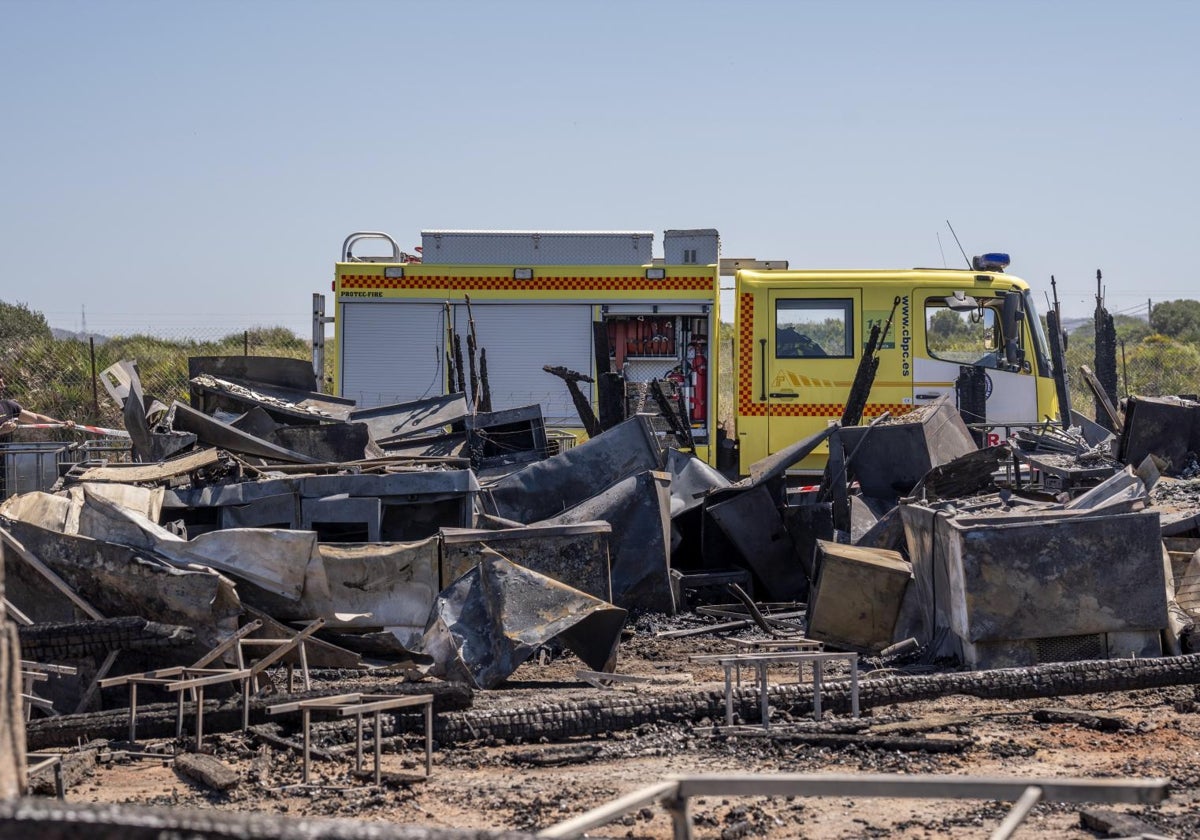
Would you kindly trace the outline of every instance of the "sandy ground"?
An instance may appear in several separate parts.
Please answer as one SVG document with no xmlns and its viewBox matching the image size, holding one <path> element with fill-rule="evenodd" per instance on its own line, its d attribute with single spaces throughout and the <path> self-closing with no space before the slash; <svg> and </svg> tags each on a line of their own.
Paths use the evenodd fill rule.
<svg viewBox="0 0 1200 840">
<path fill-rule="evenodd" d="M 1173 795 L 1156 807 L 1042 804 L 1036 807 L 1017 836 L 1080 838 L 1104 836 L 1081 827 L 1080 807 L 1116 810 L 1136 815 L 1166 837 L 1200 837 L 1200 696 L 1192 685 L 1168 689 L 1012 702 L 985 701 L 961 696 L 867 710 L 867 719 L 876 725 L 909 720 L 919 736 L 970 741 L 959 753 L 900 752 L 856 746 L 824 747 L 790 744 L 757 735 L 723 733 L 708 720 L 694 725 L 653 725 L 569 743 L 510 744 L 483 741 L 437 748 L 432 778 L 422 781 L 423 751 L 416 736 L 407 744 L 388 743 L 383 759 L 385 785 L 379 790 L 353 774 L 353 758 L 314 762 L 315 787 L 300 787 L 300 758 L 239 733 L 216 735 L 205 746 L 242 776 L 237 788 L 220 794 L 187 779 L 161 759 L 118 759 L 98 766 L 93 776 L 70 788 L 67 800 L 263 811 L 299 816 L 334 816 L 433 826 L 539 830 L 673 774 L 711 773 L 940 774 L 1005 777 L 1081 777 L 1115 779 L 1170 778 Z M 886 800 L 846 796 L 816 798 L 721 797 L 692 801 L 697 837 L 732 838 L 988 837 L 1009 810 L 1005 802 L 937 799 Z M 721 639 L 659 640 L 644 637 L 623 647 L 620 671 L 677 683 L 615 689 L 626 693 L 719 687 L 720 671 L 686 661 L 689 653 L 730 649 Z M 579 661 L 565 654 L 549 664 L 525 663 L 500 690 L 477 693 L 476 708 L 537 704 L 552 698 L 595 696 L 600 691 L 574 677 Z M 672 826 L 664 809 L 652 805 L 591 833 L 594 837 L 670 838 Z M 1036 722 L 1032 712 L 1048 708 L 1089 710 L 1119 717 L 1124 728 L 1109 733 L 1072 724 Z"/>
</svg>

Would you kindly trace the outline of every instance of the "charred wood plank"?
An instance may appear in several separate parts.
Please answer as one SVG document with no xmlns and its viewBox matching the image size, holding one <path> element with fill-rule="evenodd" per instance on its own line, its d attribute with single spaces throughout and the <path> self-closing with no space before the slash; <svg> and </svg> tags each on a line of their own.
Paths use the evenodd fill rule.
<svg viewBox="0 0 1200 840">
<path fill-rule="evenodd" d="M 326 837 L 341 840 L 535 840 L 534 835 L 525 832 L 438 828 L 341 819 L 291 819 L 261 812 L 245 813 L 227 812 L 210 809 L 192 810 L 170 807 L 143 807 L 111 804 L 67 803 L 49 799 L 27 798 L 0 802 L 0 840 L 23 840 L 32 836 L 44 840 L 67 840 L 84 836 L 94 840 L 160 840 L 165 837 L 186 837 L 190 840 L 251 840 L 255 838 L 286 838 L 290 840 L 321 840 Z"/>
<path fill-rule="evenodd" d="M 217 791 L 227 791 L 237 786 L 240 781 L 240 774 L 213 756 L 202 754 L 184 753 L 175 757 L 174 766 L 176 771 L 189 778 Z"/>
<path fill-rule="evenodd" d="M 192 628 L 155 622 L 134 616 L 101 620 L 67 623 L 41 623 L 19 628 L 22 657 L 33 661 L 50 662 L 89 657 L 104 657 L 114 650 L 165 650 L 190 647 L 198 642 Z"/>
<path fill-rule="evenodd" d="M 866 734 L 787 732 L 772 732 L 769 736 L 772 741 L 779 743 L 798 744 L 838 749 L 852 746 L 861 748 L 903 752 L 958 753 L 966 751 L 973 743 L 969 737 L 948 737 L 938 738 Z"/>
<path fill-rule="evenodd" d="M 1059 708 L 1036 709 L 1032 714 L 1034 720 L 1041 723 L 1066 724 L 1071 724 L 1098 731 L 1115 732 L 1132 728 L 1129 722 L 1117 716 L 1083 710 Z"/>
</svg>

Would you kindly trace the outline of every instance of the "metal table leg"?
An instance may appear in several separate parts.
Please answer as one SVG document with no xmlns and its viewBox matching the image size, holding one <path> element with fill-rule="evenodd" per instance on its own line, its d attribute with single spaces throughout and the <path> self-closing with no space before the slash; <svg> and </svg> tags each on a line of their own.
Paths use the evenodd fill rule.
<svg viewBox="0 0 1200 840">
<path fill-rule="evenodd" d="M 857 719 L 860 715 L 858 673 L 858 664 L 857 657 L 851 661 L 851 692 L 852 716 Z"/>
<path fill-rule="evenodd" d="M 137 695 L 137 682 L 130 682 L 129 734 L 129 740 L 131 744 L 136 743 L 136 717 Z"/>
<path fill-rule="evenodd" d="M 374 759 L 375 763 L 374 768 L 374 779 L 376 787 L 381 784 L 381 712 L 376 712 L 374 718 Z"/>
<path fill-rule="evenodd" d="M 302 707 L 302 714 L 303 742 L 303 783 L 308 784 L 310 780 L 310 750 L 311 738 L 310 725 L 311 711 L 306 707 Z"/>
<path fill-rule="evenodd" d="M 761 721 L 764 729 L 769 729 L 769 706 L 768 683 L 768 665 L 764 662 L 756 663 L 758 671 L 758 679 L 760 687 L 760 711 Z"/>
<path fill-rule="evenodd" d="M 732 667 L 729 663 L 724 665 L 725 679 L 725 696 L 726 726 L 733 726 L 733 698 L 731 680 L 731 673 Z"/>
<path fill-rule="evenodd" d="M 813 686 L 814 696 L 813 700 L 814 712 L 814 720 L 821 721 L 823 716 L 822 705 L 822 682 L 823 670 L 822 663 L 820 659 L 813 660 Z"/>
<path fill-rule="evenodd" d="M 425 731 L 425 757 L 426 777 L 431 776 L 432 768 L 432 701 L 426 703 L 424 709 Z"/>
<path fill-rule="evenodd" d="M 356 764 L 355 766 L 356 772 L 361 773 L 362 769 L 363 749 L 363 723 L 362 714 L 358 713 L 356 716 Z"/>
</svg>

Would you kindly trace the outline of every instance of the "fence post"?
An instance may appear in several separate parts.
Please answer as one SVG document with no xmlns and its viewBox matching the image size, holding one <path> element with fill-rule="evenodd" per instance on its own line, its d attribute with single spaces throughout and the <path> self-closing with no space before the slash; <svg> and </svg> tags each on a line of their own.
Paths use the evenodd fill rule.
<svg viewBox="0 0 1200 840">
<path fill-rule="evenodd" d="M 89 336 L 89 349 L 91 373 L 92 394 L 93 400 L 91 422 L 98 424 L 100 417 L 98 398 L 98 383 L 97 368 L 94 337 Z"/>
<path fill-rule="evenodd" d="M 244 356 L 249 356 L 249 343 L 248 330 L 244 330 Z"/>
</svg>

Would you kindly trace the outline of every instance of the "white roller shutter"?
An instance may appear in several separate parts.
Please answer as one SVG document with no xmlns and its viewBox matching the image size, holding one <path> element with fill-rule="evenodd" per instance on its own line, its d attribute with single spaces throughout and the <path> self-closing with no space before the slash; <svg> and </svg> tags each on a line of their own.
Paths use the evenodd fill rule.
<svg viewBox="0 0 1200 840">
<path fill-rule="evenodd" d="M 541 403 L 544 421 L 549 425 L 579 426 L 578 415 L 563 380 L 542 370 L 544 365 L 563 366 L 590 376 L 592 370 L 591 329 L 591 306 L 583 304 L 482 304 L 472 302 L 478 345 L 486 350 L 493 411 Z M 463 336 L 463 351 L 465 355 L 468 324 L 466 305 L 455 305 L 456 330 Z M 582 382 L 578 384 L 590 402 L 592 385 Z"/>
<path fill-rule="evenodd" d="M 342 303 L 338 328 L 339 350 L 342 362 L 340 382 L 341 396 L 355 400 L 360 409 L 415 400 L 444 393 L 444 306 L 439 303 L 417 303 L 398 301 Z"/>
</svg>

